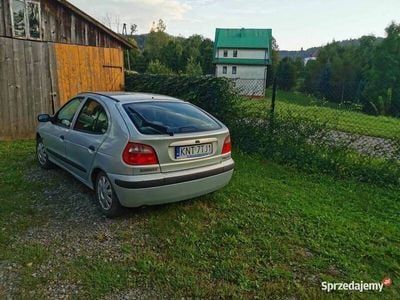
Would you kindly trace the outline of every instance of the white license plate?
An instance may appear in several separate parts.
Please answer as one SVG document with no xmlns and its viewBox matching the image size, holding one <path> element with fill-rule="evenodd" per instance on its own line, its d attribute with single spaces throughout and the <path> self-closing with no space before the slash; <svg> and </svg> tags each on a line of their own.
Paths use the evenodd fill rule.
<svg viewBox="0 0 400 300">
<path fill-rule="evenodd" d="M 181 146 L 175 147 L 175 158 L 178 159 L 192 158 L 199 157 L 207 156 L 213 153 L 213 147 L 212 143 L 208 143 L 206 144 L 193 145 L 185 146 Z"/>
</svg>

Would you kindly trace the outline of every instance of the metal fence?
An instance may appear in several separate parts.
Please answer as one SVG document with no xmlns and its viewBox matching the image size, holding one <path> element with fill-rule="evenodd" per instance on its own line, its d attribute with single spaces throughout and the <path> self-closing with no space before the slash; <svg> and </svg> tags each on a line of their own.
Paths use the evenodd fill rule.
<svg viewBox="0 0 400 300">
<path fill-rule="evenodd" d="M 266 89 L 265 99 L 269 104 L 271 113 L 290 112 L 303 118 L 317 121 L 326 126 L 327 130 L 323 138 L 331 142 L 332 145 L 340 143 L 344 144 L 360 153 L 374 156 L 386 159 L 400 159 L 400 118 L 392 116 L 384 111 L 379 105 L 364 101 L 357 88 L 353 90 L 348 88 L 340 94 L 340 86 L 324 86 L 313 91 L 306 91 L 300 86 L 288 89 L 285 85 L 274 79 L 273 85 Z M 353 86 L 351 82 L 346 84 L 346 87 Z"/>
<path fill-rule="evenodd" d="M 239 94 L 244 96 L 255 97 L 264 97 L 265 93 L 266 83 L 264 79 L 250 79 L 234 78 L 233 80 L 232 78 L 233 85 L 236 89 Z"/>
</svg>

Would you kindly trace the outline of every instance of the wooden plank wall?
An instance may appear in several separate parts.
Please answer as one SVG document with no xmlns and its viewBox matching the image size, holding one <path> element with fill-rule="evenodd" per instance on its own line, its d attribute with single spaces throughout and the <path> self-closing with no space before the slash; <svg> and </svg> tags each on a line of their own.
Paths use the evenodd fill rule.
<svg viewBox="0 0 400 300">
<path fill-rule="evenodd" d="M 69 8 L 55 0 L 39 0 L 41 7 L 41 40 L 49 42 L 73 44 L 86 45 L 113 48 L 122 48 L 122 43 L 95 25 L 71 11 Z M 10 4 L 10 0 L 0 0 L 0 36 L 8 37 L 12 37 L 11 15 Z"/>
<path fill-rule="evenodd" d="M 10 2 L 8 1 L 0 0 L 0 36 L 12 36 L 11 17 Z"/>
<path fill-rule="evenodd" d="M 58 102 L 53 104 L 51 72 L 49 66 L 51 57 L 54 61 L 54 45 L 46 43 L 14 39 L 0 37 L 0 139 L 30 138 L 34 136 L 36 126 L 37 126 L 36 118 L 39 113 L 53 113 L 53 105 L 58 107 Z M 55 66 L 53 71 L 55 74 Z"/>
<path fill-rule="evenodd" d="M 123 50 L 119 49 L 61 44 L 55 44 L 55 55 L 57 63 L 57 69 L 58 87 L 59 93 L 58 98 L 61 105 L 72 97 L 81 92 L 90 91 L 118 91 L 123 90 L 124 86 L 123 57 Z"/>
</svg>

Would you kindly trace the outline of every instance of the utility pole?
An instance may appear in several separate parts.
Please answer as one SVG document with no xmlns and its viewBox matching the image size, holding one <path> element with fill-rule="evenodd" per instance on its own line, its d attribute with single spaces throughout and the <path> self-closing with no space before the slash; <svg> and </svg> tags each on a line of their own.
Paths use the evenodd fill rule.
<svg viewBox="0 0 400 300">
<path fill-rule="evenodd" d="M 126 52 L 127 60 L 128 68 L 129 72 L 131 70 L 130 65 L 130 60 L 129 51 L 127 48 Z M 122 33 L 126 38 L 128 34 L 127 33 L 127 24 L 125 23 L 123 23 L 123 28 Z"/>
</svg>

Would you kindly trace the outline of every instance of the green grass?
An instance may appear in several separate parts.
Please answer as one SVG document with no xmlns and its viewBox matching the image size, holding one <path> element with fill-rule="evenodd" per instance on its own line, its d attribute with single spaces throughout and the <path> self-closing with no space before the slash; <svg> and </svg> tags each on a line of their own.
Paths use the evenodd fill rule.
<svg viewBox="0 0 400 300">
<path fill-rule="evenodd" d="M 26 182 L 24 175 L 28 166 L 34 162 L 31 153 L 34 148 L 34 144 L 30 141 L 22 141 L 13 143 L 5 142 L 0 142 L 0 199 L 1 203 L 0 216 L 0 245 L 2 248 L 9 243 L 15 233 L 22 231 L 33 225 L 41 224 L 44 220 L 38 213 L 31 209 L 31 205 L 44 185 L 38 184 L 29 184 L 29 189 L 25 188 Z M 0 258 L 3 256 L 0 251 Z"/>
<path fill-rule="evenodd" d="M 121 242 L 125 258 L 120 260 L 104 261 L 108 254 L 103 257 L 91 256 L 84 253 L 74 254 L 63 262 L 62 269 L 56 269 L 47 278 L 34 279 L 28 262 L 40 265 L 53 257 L 60 245 L 27 245 L 16 249 L 11 247 L 14 236 L 23 234 L 29 227 L 42 225 L 52 215 L 46 215 L 28 208 L 34 201 L 44 201 L 40 192 L 44 186 L 28 182 L 23 175 L 32 163 L 33 142 L 15 142 L 11 143 L 0 143 L 0 195 L 1 199 L 0 228 L 6 228 L 2 232 L 0 259 L 14 262 L 22 266 L 18 288 L 33 291 L 39 296 L 50 280 L 67 280 L 81 286 L 80 297 L 99 298 L 113 291 L 122 291 L 128 289 L 154 291 L 159 295 L 174 297 L 214 297 L 219 296 L 245 298 L 257 296 L 261 298 L 272 297 L 320 298 L 324 297 L 381 298 L 394 299 L 400 297 L 400 255 L 399 190 L 391 187 L 369 185 L 350 180 L 339 180 L 326 175 L 311 175 L 255 157 L 250 157 L 236 151 L 234 157 L 237 165 L 233 179 L 227 187 L 216 193 L 185 202 L 143 209 L 108 223 L 109 228 L 118 229 L 116 238 Z M 395 284 L 390 288 L 384 288 L 383 295 L 376 292 L 338 292 L 328 295 L 320 290 L 321 281 L 344 282 L 356 281 L 373 282 L 381 281 L 384 276 L 390 276 Z M 135 230 L 123 223 L 127 218 L 136 224 Z M 144 239 L 138 239 L 137 230 Z"/>
<path fill-rule="evenodd" d="M 330 128 L 342 131 L 364 135 L 388 138 L 396 138 L 400 137 L 400 119 L 383 116 L 372 116 L 356 111 L 349 110 L 339 105 L 321 101 L 314 97 L 305 95 L 297 92 L 293 92 L 277 91 L 276 108 L 277 112 L 282 112 L 289 111 L 304 117 L 315 118 L 326 123 Z M 239 103 L 239 107 L 253 113 L 263 116 L 269 112 L 271 103 L 269 91 L 265 99 L 257 100 L 251 100 L 245 99 Z"/>
</svg>

